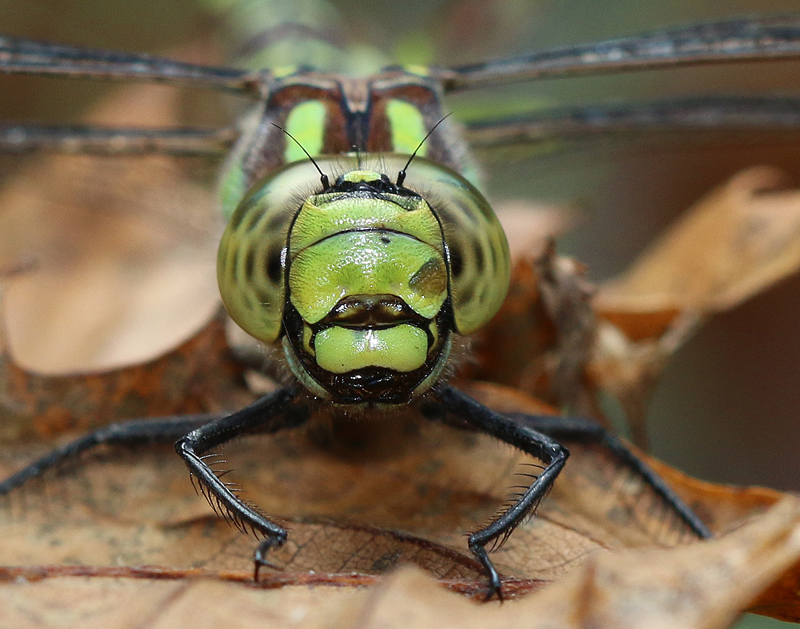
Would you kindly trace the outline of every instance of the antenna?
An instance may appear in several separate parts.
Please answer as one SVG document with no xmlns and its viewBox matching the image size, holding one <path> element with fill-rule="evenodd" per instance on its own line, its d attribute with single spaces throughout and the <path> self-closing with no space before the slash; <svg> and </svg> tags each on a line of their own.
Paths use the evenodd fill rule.
<svg viewBox="0 0 800 629">
<path fill-rule="evenodd" d="M 402 187 L 406 177 L 407 172 L 406 172 L 412 161 L 416 156 L 418 152 L 423 145 L 440 124 L 450 116 L 452 111 L 441 118 L 428 132 L 415 149 L 405 165 L 399 173 L 396 184 L 398 187 Z"/>
<path fill-rule="evenodd" d="M 284 128 L 275 123 L 269 123 L 278 129 L 288 136 L 293 141 L 297 144 L 310 160 L 320 175 L 321 183 L 324 189 L 330 188 L 329 178 L 327 174 L 324 173 L 314 159 L 300 142 Z"/>
<path fill-rule="evenodd" d="M 352 144 L 351 148 L 355 153 L 357 158 L 357 162 L 358 168 L 360 171 L 362 168 L 362 155 L 360 150 L 357 144 Z"/>
</svg>

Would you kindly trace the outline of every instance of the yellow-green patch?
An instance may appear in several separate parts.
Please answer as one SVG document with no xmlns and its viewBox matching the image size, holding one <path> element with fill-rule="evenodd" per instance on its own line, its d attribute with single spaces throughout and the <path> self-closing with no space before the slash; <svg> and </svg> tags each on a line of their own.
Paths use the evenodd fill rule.
<svg viewBox="0 0 800 629">
<path fill-rule="evenodd" d="M 393 150 L 398 153 L 412 154 L 419 146 L 418 155 L 427 155 L 427 148 L 425 144 L 420 145 L 427 132 L 423 115 L 418 108 L 408 102 L 397 99 L 390 99 L 386 106 L 386 113 L 390 123 Z"/>
<path fill-rule="evenodd" d="M 427 334 L 413 325 L 404 324 L 384 329 L 352 329 L 335 326 L 319 332 L 316 336 L 315 342 L 317 363 L 324 369 L 333 373 L 343 373 L 368 367 L 381 367 L 403 372 L 413 371 L 423 365 L 427 356 Z"/>
<path fill-rule="evenodd" d="M 436 248 L 443 253 L 442 234 L 439 224 L 426 202 L 422 199 L 387 195 L 382 198 L 371 198 L 355 197 L 346 193 L 314 195 L 306 201 L 292 228 L 290 247 L 293 255 L 329 236 L 347 230 L 386 229 L 410 235 Z"/>
<path fill-rule="evenodd" d="M 447 295 L 447 270 L 442 256 L 435 248 L 412 237 L 391 232 L 375 231 L 361 231 L 337 234 L 303 250 L 293 259 L 289 275 L 290 298 L 304 320 L 313 324 L 324 318 L 341 299 L 349 295 L 366 295 L 389 294 L 397 296 L 422 317 L 433 318 L 439 311 Z M 420 278 L 421 272 L 425 280 L 411 284 L 413 278 Z"/>
<path fill-rule="evenodd" d="M 324 132 L 327 114 L 326 106 L 320 100 L 309 100 L 298 105 L 291 110 L 286 119 L 286 129 L 297 141 L 287 141 L 284 157 L 287 162 L 292 162 L 307 159 L 305 151 L 313 156 L 320 155 L 324 142 Z"/>
</svg>

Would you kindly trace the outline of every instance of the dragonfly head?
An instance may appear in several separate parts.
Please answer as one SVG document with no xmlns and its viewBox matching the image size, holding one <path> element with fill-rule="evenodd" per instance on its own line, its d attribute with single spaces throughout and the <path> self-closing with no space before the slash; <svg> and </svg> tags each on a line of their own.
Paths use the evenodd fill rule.
<svg viewBox="0 0 800 629">
<path fill-rule="evenodd" d="M 353 164 L 324 189 L 299 197 L 272 188 L 286 183 L 279 174 L 261 183 L 262 188 L 251 194 L 234 214 L 221 244 L 219 259 L 219 280 L 224 302 L 237 324 L 264 342 L 280 342 L 292 373 L 313 395 L 339 403 L 403 404 L 424 393 L 440 379 L 451 353 L 454 333 L 472 331 L 477 320 L 481 325 L 494 314 L 507 288 L 507 248 L 503 235 L 500 253 L 485 252 L 485 258 L 506 260 L 480 292 L 474 289 L 471 304 L 464 303 L 460 287 L 465 265 L 462 245 L 455 261 L 445 225 L 448 210 L 439 212 L 445 190 L 437 189 L 443 173 L 434 170 L 440 180 L 429 178 L 412 188 L 394 184 L 384 171 Z M 430 203 L 418 190 L 437 190 L 436 203 Z M 486 305 L 487 293 L 497 287 L 503 294 Z M 437 165 L 448 179 L 459 176 Z M 458 310 L 469 308 L 473 311 L 460 317 Z M 469 244 L 471 253 L 481 244 Z M 293 164 L 280 172 L 291 173 Z"/>
</svg>

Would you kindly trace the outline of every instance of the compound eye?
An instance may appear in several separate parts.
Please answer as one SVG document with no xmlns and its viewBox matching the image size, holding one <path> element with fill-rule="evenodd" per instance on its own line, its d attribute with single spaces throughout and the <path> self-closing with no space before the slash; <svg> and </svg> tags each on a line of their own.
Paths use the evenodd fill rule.
<svg viewBox="0 0 800 629">
<path fill-rule="evenodd" d="M 314 180 L 317 170 L 308 162 L 297 162 L 260 181 L 257 189 L 252 190 L 234 212 L 224 232 L 218 253 L 217 276 L 221 295 L 227 310 L 236 323 L 252 336 L 266 343 L 273 343 L 280 335 L 285 298 L 285 253 L 291 221 L 299 209 L 296 194 L 299 184 Z"/>
</svg>

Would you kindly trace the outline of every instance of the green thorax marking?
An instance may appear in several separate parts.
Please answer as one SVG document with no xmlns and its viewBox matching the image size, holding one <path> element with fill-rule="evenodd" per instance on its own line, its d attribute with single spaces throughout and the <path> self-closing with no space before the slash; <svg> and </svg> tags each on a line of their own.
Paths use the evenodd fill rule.
<svg viewBox="0 0 800 629">
<path fill-rule="evenodd" d="M 386 114 L 390 124 L 392 148 L 393 152 L 410 154 L 419 149 L 417 154 L 421 156 L 427 155 L 427 146 L 422 142 L 428 130 L 425 125 L 425 119 L 420 109 L 408 102 L 394 98 L 389 100 L 386 105 Z"/>
<path fill-rule="evenodd" d="M 297 140 L 286 143 L 284 158 L 287 163 L 306 159 L 306 151 L 314 157 L 323 153 L 327 116 L 326 104 L 318 100 L 309 100 L 294 107 L 286 117 L 286 130 Z M 421 156 L 427 155 L 427 147 L 423 142 L 427 131 L 423 114 L 414 104 L 395 98 L 386 101 L 385 112 L 390 129 L 391 143 L 389 148 L 391 152 L 410 154 L 417 150 L 417 154 Z M 368 181 L 379 175 L 371 171 L 356 171 L 346 174 L 349 182 Z"/>
<path fill-rule="evenodd" d="M 286 142 L 285 147 L 284 158 L 287 163 L 307 159 L 306 151 L 313 156 L 321 154 L 324 143 L 324 137 L 327 114 L 325 104 L 317 100 L 309 100 L 298 105 L 288 113 L 286 120 L 286 129 L 297 141 Z"/>
</svg>

